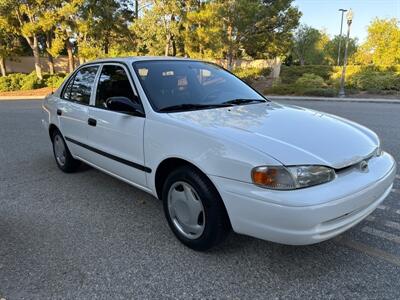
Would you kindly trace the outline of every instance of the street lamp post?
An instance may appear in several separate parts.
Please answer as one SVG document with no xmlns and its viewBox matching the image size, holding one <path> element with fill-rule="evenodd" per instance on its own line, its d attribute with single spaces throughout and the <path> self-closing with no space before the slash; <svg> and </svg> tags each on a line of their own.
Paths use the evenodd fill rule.
<svg viewBox="0 0 400 300">
<path fill-rule="evenodd" d="M 339 9 L 339 10 L 341 13 L 341 22 L 340 31 L 339 40 L 338 53 L 337 64 L 339 67 L 340 63 L 340 52 L 341 48 L 342 34 L 343 22 L 344 12 L 348 11 L 345 9 Z"/>
<path fill-rule="evenodd" d="M 348 28 L 347 33 L 345 48 L 343 66 L 342 71 L 340 84 L 339 97 L 343 98 L 344 96 L 345 98 L 345 92 L 344 88 L 345 82 L 345 77 L 347 61 L 348 48 L 350 33 L 350 28 L 352 23 L 353 17 L 353 13 L 351 9 L 347 12 L 346 16 Z"/>
</svg>

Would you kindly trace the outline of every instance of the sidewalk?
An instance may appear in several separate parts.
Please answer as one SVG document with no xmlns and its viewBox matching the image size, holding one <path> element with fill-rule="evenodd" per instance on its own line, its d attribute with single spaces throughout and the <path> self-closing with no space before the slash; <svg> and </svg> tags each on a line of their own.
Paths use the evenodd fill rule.
<svg viewBox="0 0 400 300">
<path fill-rule="evenodd" d="M 46 96 L 42 95 L 44 96 L 0 96 L 0 101 L 5 101 L 22 100 L 43 100 Z"/>
<path fill-rule="evenodd" d="M 352 98 L 348 97 L 344 98 L 334 97 L 322 97 L 300 96 L 273 96 L 265 95 L 268 99 L 276 101 L 282 100 L 301 101 L 324 101 L 345 102 L 356 102 L 377 103 L 396 103 L 400 104 L 400 99 L 370 98 Z"/>
</svg>

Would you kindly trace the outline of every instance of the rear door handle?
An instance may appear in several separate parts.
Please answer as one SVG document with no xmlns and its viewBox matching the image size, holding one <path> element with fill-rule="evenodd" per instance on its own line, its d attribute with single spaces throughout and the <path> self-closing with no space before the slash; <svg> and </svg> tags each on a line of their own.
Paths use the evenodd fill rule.
<svg viewBox="0 0 400 300">
<path fill-rule="evenodd" d="M 97 120 L 92 118 L 89 118 L 88 121 L 88 125 L 93 126 L 95 127 L 97 124 Z"/>
<path fill-rule="evenodd" d="M 61 109 L 57 109 L 57 115 L 60 116 L 62 115 L 62 110 Z"/>
</svg>

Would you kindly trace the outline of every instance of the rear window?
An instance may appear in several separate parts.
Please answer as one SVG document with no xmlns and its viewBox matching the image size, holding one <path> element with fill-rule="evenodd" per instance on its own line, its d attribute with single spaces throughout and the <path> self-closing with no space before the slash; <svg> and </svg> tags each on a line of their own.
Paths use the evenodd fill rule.
<svg viewBox="0 0 400 300">
<path fill-rule="evenodd" d="M 84 67 L 79 70 L 74 76 L 74 77 L 70 79 L 65 88 L 63 92 L 62 98 L 68 100 L 85 104 L 89 104 L 91 95 L 93 88 L 93 86 L 97 72 L 99 66 L 87 66 L 89 67 Z"/>
</svg>

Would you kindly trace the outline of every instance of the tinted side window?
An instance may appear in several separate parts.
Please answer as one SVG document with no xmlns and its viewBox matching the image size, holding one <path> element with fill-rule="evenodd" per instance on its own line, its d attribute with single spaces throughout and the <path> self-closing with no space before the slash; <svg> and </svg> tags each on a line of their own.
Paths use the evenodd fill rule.
<svg viewBox="0 0 400 300">
<path fill-rule="evenodd" d="M 98 66 L 89 66 L 91 67 L 86 67 L 79 70 L 76 74 L 73 81 L 71 88 L 67 87 L 64 94 L 66 99 L 73 101 L 79 102 L 85 104 L 89 104 L 90 100 L 90 97 L 93 86 L 98 68 Z"/>
<path fill-rule="evenodd" d="M 73 77 L 71 78 L 70 78 L 68 82 L 64 88 L 63 92 L 61 96 L 61 98 L 69 100 L 70 98 L 70 94 L 72 86 L 74 81 L 74 77 Z"/>
<path fill-rule="evenodd" d="M 117 97 L 117 96 L 130 98 L 129 99 L 134 102 L 138 102 L 138 99 L 133 90 L 127 75 L 125 71 L 121 66 L 115 65 L 104 65 L 102 69 L 97 87 L 96 100 L 95 107 L 107 108 L 106 103 L 107 99 L 111 97 Z"/>
</svg>

